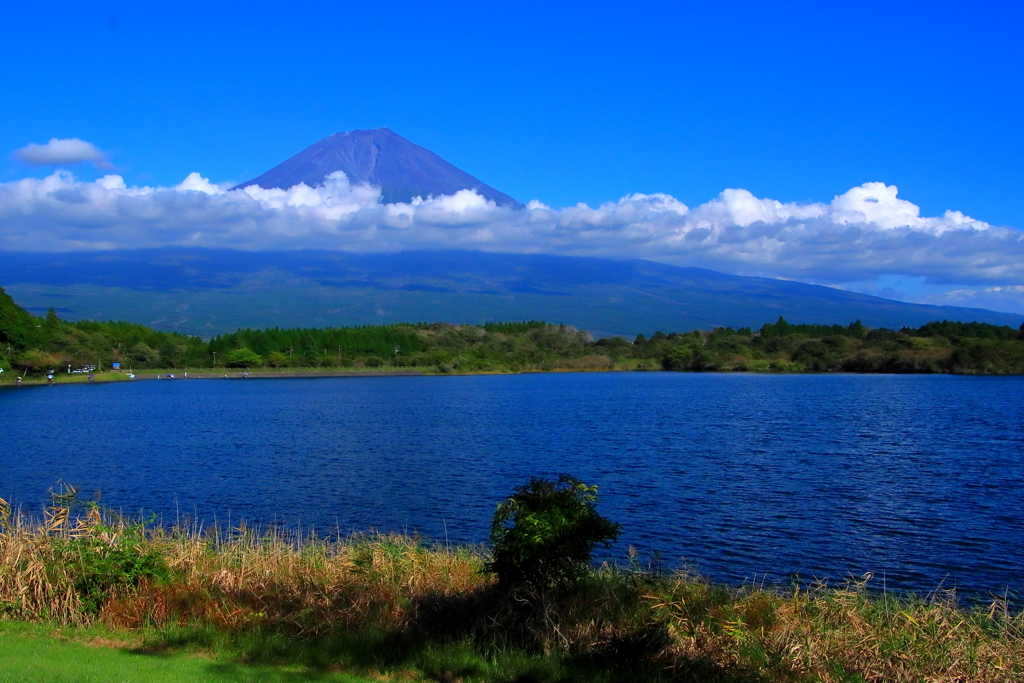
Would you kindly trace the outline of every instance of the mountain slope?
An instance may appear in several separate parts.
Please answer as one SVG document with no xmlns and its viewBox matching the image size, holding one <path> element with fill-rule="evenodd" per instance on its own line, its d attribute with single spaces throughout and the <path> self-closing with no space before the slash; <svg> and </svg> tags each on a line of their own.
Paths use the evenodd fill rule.
<svg viewBox="0 0 1024 683">
<path fill-rule="evenodd" d="M 326 176 L 336 171 L 343 171 L 353 184 L 367 183 L 382 189 L 383 203 L 409 202 L 415 197 L 450 195 L 462 189 L 472 189 L 501 206 L 522 207 L 519 202 L 487 185 L 426 149 L 411 142 L 386 128 L 360 130 L 333 134 L 319 141 L 251 181 L 240 184 L 235 189 L 256 185 L 266 189 L 274 188 L 285 189 L 301 183 L 314 187 L 321 184 Z"/>
<path fill-rule="evenodd" d="M 912 304 L 796 282 L 728 275 L 702 269 L 677 267 L 640 260 L 624 261 L 562 256 L 494 254 L 454 251 L 362 255 L 323 251 L 263 253 L 177 248 L 156 250 L 61 254 L 3 253 L 2 285 L 28 310 L 41 314 L 52 305 L 63 319 L 122 319 L 206 337 L 244 327 L 317 327 L 416 321 L 470 323 L 531 319 L 570 324 L 602 336 L 748 326 L 756 328 L 783 315 L 791 323 L 845 324 L 858 319 L 871 327 L 917 326 L 936 320 L 976 321 L 1018 327 L 1024 316 L 977 309 Z"/>
</svg>

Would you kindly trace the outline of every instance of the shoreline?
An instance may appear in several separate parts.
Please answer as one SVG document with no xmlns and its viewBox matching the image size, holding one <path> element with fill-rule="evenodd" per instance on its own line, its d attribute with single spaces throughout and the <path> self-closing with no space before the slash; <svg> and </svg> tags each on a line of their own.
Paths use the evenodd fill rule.
<svg viewBox="0 0 1024 683">
<path fill-rule="evenodd" d="M 327 378 L 350 377 L 399 376 L 425 376 L 424 371 L 416 370 L 373 371 L 354 370 L 350 371 L 341 370 L 335 371 L 285 371 L 279 372 L 255 371 L 251 372 L 243 370 L 227 372 L 206 372 L 190 373 L 188 377 L 184 377 L 175 372 L 171 381 L 201 379 L 205 380 L 224 379 L 254 379 L 277 378 L 310 378 L 323 377 Z M 160 380 L 167 381 L 166 373 L 136 374 L 135 378 L 127 381 L 149 380 L 153 381 Z"/>
<path fill-rule="evenodd" d="M 0 388 L 11 386 L 34 386 L 68 384 L 97 384 L 101 383 L 167 380 L 167 374 L 174 374 L 173 380 L 190 380 L 290 378 L 396 377 L 405 376 L 429 377 L 538 374 L 590 373 L 599 372 L 669 372 L 660 368 L 615 367 L 609 368 L 554 368 L 547 370 L 539 368 L 488 370 L 462 372 L 458 371 L 442 372 L 430 367 L 420 367 L 405 369 L 394 368 L 386 369 L 351 368 L 347 369 L 270 369 L 249 370 L 233 368 L 229 370 L 202 368 L 197 369 L 183 368 L 146 369 L 135 373 L 132 379 L 127 371 L 107 371 L 94 373 L 94 380 L 89 382 L 88 375 L 79 373 L 70 374 L 56 373 L 53 382 L 47 382 L 45 376 L 24 378 L 20 385 L 13 380 L 0 376 Z M 786 374 L 782 373 L 752 373 L 757 374 Z M 183 376 L 187 371 L 188 377 Z"/>
<path fill-rule="evenodd" d="M 16 380 L 0 379 L 0 387 L 95 384 L 102 384 L 126 382 L 168 380 L 166 374 L 174 374 L 172 381 L 200 379 L 204 380 L 227 379 L 302 378 L 328 377 L 333 378 L 391 376 L 427 376 L 431 374 L 420 369 L 410 370 L 322 370 L 271 371 L 261 370 L 250 371 L 233 369 L 227 372 L 202 369 L 198 371 L 174 369 L 152 370 L 148 369 L 130 378 L 129 373 L 113 371 L 94 373 L 94 379 L 90 382 L 86 374 L 55 374 L 53 382 L 48 382 L 45 377 L 34 377 L 24 378 L 20 385 Z M 185 372 L 189 372 L 188 377 L 182 376 Z"/>
<path fill-rule="evenodd" d="M 0 378 L 0 389 L 8 387 L 80 384 L 100 384 L 141 381 L 169 381 L 167 374 L 174 374 L 170 381 L 189 380 L 303 378 L 425 377 L 442 377 L 496 375 L 545 374 L 581 374 L 599 372 L 620 373 L 627 372 L 675 372 L 681 374 L 768 375 L 932 375 L 955 376 L 1024 377 L 1020 374 L 988 373 L 925 373 L 859 372 L 841 371 L 823 372 L 762 370 L 736 371 L 677 371 L 658 368 L 617 367 L 613 368 L 568 368 L 475 371 L 467 372 L 443 372 L 421 368 L 417 369 L 277 370 L 250 370 L 212 371 L 208 369 L 190 370 L 173 369 L 173 373 L 166 369 L 157 370 L 147 369 L 131 378 L 127 372 L 110 371 L 94 373 L 94 379 L 90 382 L 86 374 L 55 374 L 54 382 L 47 382 L 44 376 L 24 378 L 20 384 L 13 379 Z"/>
</svg>

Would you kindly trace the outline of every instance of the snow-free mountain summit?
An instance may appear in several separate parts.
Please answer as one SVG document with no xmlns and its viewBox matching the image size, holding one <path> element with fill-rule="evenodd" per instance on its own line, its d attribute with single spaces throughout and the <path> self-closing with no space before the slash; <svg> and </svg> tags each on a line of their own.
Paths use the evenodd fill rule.
<svg viewBox="0 0 1024 683">
<path fill-rule="evenodd" d="M 381 188 L 383 203 L 409 202 L 418 196 L 425 199 L 429 196 L 451 195 L 463 189 L 471 189 L 500 206 L 522 207 L 520 202 L 489 186 L 428 150 L 409 141 L 387 128 L 358 130 L 333 134 L 319 141 L 253 180 L 238 185 L 235 189 L 256 185 L 266 189 L 287 189 L 303 182 L 312 188 L 322 184 L 327 175 L 342 170 L 352 184 L 368 184 Z"/>
</svg>

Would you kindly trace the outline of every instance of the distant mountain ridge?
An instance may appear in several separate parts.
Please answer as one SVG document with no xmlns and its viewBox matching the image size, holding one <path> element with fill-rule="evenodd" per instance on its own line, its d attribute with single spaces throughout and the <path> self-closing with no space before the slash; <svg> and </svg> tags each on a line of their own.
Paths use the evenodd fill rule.
<svg viewBox="0 0 1024 683">
<path fill-rule="evenodd" d="M 532 319 L 569 324 L 601 336 L 711 329 L 721 326 L 758 328 L 783 316 L 791 323 L 846 324 L 859 319 L 868 327 L 916 327 L 935 320 L 974 321 L 1019 327 L 1024 315 L 958 307 L 913 304 L 798 282 L 730 275 L 697 268 L 684 268 L 640 260 L 623 261 L 571 256 L 495 254 L 465 251 L 421 251 L 366 255 L 327 251 L 250 252 L 180 248 L 59 254 L 4 252 L 0 285 L 37 316 L 53 306 L 63 319 L 128 320 L 163 330 L 210 336 L 243 328 L 344 326 L 404 322 L 480 323 Z"/>
<path fill-rule="evenodd" d="M 386 128 L 336 133 L 322 139 L 263 174 L 234 188 L 238 189 L 253 185 L 268 189 L 285 189 L 303 183 L 311 187 L 321 185 L 327 176 L 342 170 L 353 184 L 368 184 L 381 188 L 383 203 L 410 202 L 415 197 L 450 195 L 464 189 L 471 189 L 500 206 L 519 208 L 523 205 L 511 197 L 489 186 L 428 150 L 415 144 Z"/>
</svg>

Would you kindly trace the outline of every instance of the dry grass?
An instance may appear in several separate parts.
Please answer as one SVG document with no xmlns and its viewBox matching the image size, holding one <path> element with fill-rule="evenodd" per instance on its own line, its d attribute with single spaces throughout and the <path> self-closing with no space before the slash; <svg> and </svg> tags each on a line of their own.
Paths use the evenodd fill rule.
<svg viewBox="0 0 1024 683">
<path fill-rule="evenodd" d="M 133 628 L 171 623 L 201 622 L 232 630 L 265 624 L 280 625 L 300 634 L 316 634 L 338 627 L 358 627 L 372 623 L 383 628 L 402 628 L 408 620 L 411 605 L 425 597 L 469 593 L 490 582 L 480 571 L 481 554 L 470 549 L 427 548 L 411 537 L 395 535 L 357 536 L 338 541 L 259 533 L 241 527 L 227 535 L 212 531 L 152 528 L 143 532 L 119 519 L 103 518 L 95 508 L 74 519 L 68 507 L 52 506 L 42 524 L 11 517 L 9 506 L 0 499 L 0 615 L 21 620 L 84 624 L 97 619 L 112 626 Z M 107 547 L 157 555 L 166 567 L 166 578 L 114 585 L 97 615 L 83 611 L 80 590 L 83 573 L 91 570 L 88 553 L 101 552 Z"/>
<path fill-rule="evenodd" d="M 288 540 L 278 535 L 258 536 L 247 532 L 214 542 L 200 535 L 176 535 L 156 539 L 175 578 L 164 585 L 153 585 L 142 591 L 129 591 L 108 602 L 101 616 L 111 626 L 134 627 L 152 624 L 199 622 L 234 631 L 269 624 L 299 635 L 315 635 L 338 629 L 355 629 L 368 626 L 397 631 L 408 625 L 412 605 L 428 596 L 468 592 L 485 583 L 477 557 L 470 552 L 422 547 L 415 539 L 394 535 L 351 538 L 342 542 L 326 542 L 314 539 Z"/>
<path fill-rule="evenodd" d="M 229 535 L 210 531 L 150 528 L 141 534 L 122 521 L 103 518 L 96 509 L 77 517 L 57 504 L 41 524 L 15 518 L 0 500 L 0 618 L 78 625 L 97 621 L 118 629 L 160 628 L 200 625 L 235 634 L 267 628 L 296 638 L 315 639 L 334 633 L 387 632 L 444 640 L 461 638 L 508 648 L 534 646 L 596 666 L 642 665 L 646 680 L 881 682 L 1009 682 L 1024 680 L 1024 616 L 996 600 L 987 611 L 960 609 L 947 593 L 925 601 L 871 595 L 859 584 L 784 594 L 760 589 L 738 591 L 712 585 L 695 576 L 662 577 L 604 568 L 575 594 L 548 599 L 542 609 L 520 610 L 496 603 L 491 578 L 481 573 L 482 549 L 426 547 L 409 536 L 378 535 L 327 541 L 234 529 Z M 95 614 L 82 608 L 82 573 L 90 567 L 88 553 L 103 553 L 106 547 L 159 556 L 166 569 L 165 576 L 114 585 Z M 519 637 L 528 631 L 535 636 L 530 643 Z"/>
<path fill-rule="evenodd" d="M 664 655 L 669 666 L 693 660 L 711 661 L 722 670 L 744 670 L 770 681 L 809 680 L 836 683 L 847 681 L 892 682 L 1010 682 L 1024 680 L 1024 613 L 1011 614 L 1005 602 L 995 601 L 986 612 L 960 608 L 950 592 L 926 601 L 868 594 L 863 583 L 833 589 L 823 585 L 786 595 L 764 590 L 729 592 L 689 578 L 676 580 L 667 594 L 648 594 L 656 612 L 670 628 L 673 643 Z"/>
</svg>

